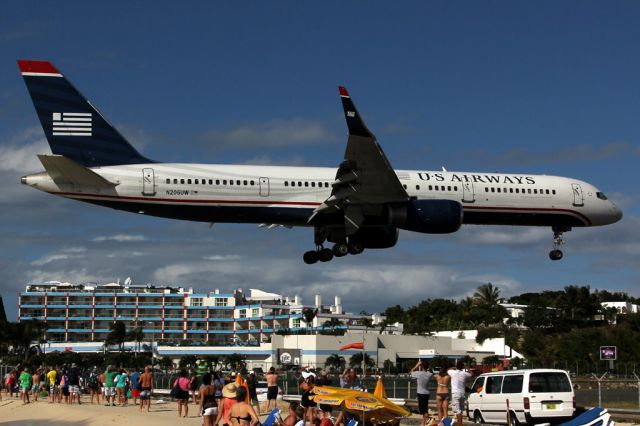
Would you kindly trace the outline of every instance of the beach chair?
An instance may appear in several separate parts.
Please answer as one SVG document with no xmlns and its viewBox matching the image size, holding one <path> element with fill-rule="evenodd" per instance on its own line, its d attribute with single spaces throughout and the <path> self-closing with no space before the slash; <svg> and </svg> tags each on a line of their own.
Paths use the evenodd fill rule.
<svg viewBox="0 0 640 426">
<path fill-rule="evenodd" d="M 276 408 L 271 411 L 267 417 L 263 423 L 262 421 L 262 426 L 272 426 L 276 423 L 276 419 L 279 414 L 280 414 L 280 409 Z"/>
</svg>

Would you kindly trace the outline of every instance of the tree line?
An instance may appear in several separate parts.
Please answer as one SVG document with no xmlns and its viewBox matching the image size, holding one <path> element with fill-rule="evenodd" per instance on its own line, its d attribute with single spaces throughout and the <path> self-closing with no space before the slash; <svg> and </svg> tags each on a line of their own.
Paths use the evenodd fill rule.
<svg viewBox="0 0 640 426">
<path fill-rule="evenodd" d="M 504 337 L 508 346 L 524 355 L 529 362 L 539 365 L 551 366 L 555 363 L 569 363 L 594 364 L 600 362 L 599 346 L 618 346 L 618 361 L 624 363 L 640 362 L 640 313 L 620 313 L 614 308 L 602 307 L 603 302 L 622 301 L 640 305 L 640 300 L 622 292 L 592 291 L 589 286 L 566 286 L 563 290 L 526 293 L 508 298 L 502 298 L 498 287 L 488 283 L 479 287 L 472 296 L 458 301 L 450 299 L 427 299 L 407 308 L 397 305 L 387 308 L 384 312 L 386 324 L 404 323 L 404 334 L 428 335 L 438 331 L 451 330 L 477 329 L 479 343 L 488 338 Z M 510 318 L 505 308 L 500 303 L 527 305 L 522 316 Z"/>
</svg>

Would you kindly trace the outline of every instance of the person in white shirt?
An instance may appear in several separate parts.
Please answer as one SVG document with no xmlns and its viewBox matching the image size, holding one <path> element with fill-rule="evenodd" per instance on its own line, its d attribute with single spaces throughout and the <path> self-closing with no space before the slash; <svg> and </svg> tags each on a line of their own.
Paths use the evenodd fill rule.
<svg viewBox="0 0 640 426">
<path fill-rule="evenodd" d="M 471 378 L 474 374 L 464 370 L 464 365 L 462 362 L 458 361 L 456 365 L 448 370 L 448 373 L 451 378 L 451 404 L 452 410 L 456 417 L 457 422 L 456 426 L 462 426 L 463 423 L 462 418 L 462 414 L 465 408 L 465 383 L 467 379 Z M 469 370 L 473 372 L 475 370 L 471 369 Z"/>
</svg>

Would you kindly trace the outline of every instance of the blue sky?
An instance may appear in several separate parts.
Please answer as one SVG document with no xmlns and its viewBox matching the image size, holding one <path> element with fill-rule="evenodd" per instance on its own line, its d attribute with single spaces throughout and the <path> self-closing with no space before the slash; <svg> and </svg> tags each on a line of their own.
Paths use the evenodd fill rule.
<svg viewBox="0 0 640 426">
<path fill-rule="evenodd" d="M 10 317 L 16 317 L 16 295 L 29 280 L 110 281 L 131 276 L 135 283 L 181 284 L 202 290 L 256 288 L 302 296 L 311 303 L 313 294 L 342 295 L 347 309 L 376 311 L 393 304 L 410 305 L 425 297 L 465 297 L 490 280 L 507 296 L 533 290 L 558 289 L 573 284 L 624 291 L 640 297 L 640 193 L 638 185 L 640 154 L 640 54 L 640 2 L 540 1 L 336 2 L 20 2 L 6 2 L 0 20 L 0 197 L 0 290 Z M 19 59 L 50 59 L 142 153 L 159 161 L 337 166 L 342 158 L 347 135 L 336 86 L 346 84 L 366 121 L 396 168 L 551 174 L 574 177 L 595 184 L 624 209 L 625 219 L 610 227 L 572 230 L 561 263 L 547 260 L 552 238 L 550 229 L 499 227 L 465 227 L 455 235 L 437 236 L 402 233 L 398 247 L 308 267 L 301 262 L 301 253 L 312 246 L 312 231 L 305 229 L 263 231 L 252 225 L 207 225 L 136 216 L 49 196 L 18 184 L 21 175 L 41 170 L 35 155 L 49 151 L 15 62 Z"/>
</svg>

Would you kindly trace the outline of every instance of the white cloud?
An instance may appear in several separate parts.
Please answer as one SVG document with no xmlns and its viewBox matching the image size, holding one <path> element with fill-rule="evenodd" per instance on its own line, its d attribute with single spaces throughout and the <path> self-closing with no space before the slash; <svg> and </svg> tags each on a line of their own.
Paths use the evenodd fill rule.
<svg viewBox="0 0 640 426">
<path fill-rule="evenodd" d="M 79 259 L 83 257 L 82 255 L 76 255 L 64 253 L 59 253 L 57 254 L 53 254 L 41 257 L 40 259 L 35 260 L 31 262 L 31 265 L 36 266 L 43 266 L 50 263 L 59 261 L 64 260 L 75 259 Z"/>
<path fill-rule="evenodd" d="M 140 235 L 117 234 L 110 236 L 102 236 L 96 237 L 91 240 L 94 242 L 103 242 L 107 241 L 124 242 L 136 242 L 147 241 L 147 237 Z"/>
<path fill-rule="evenodd" d="M 11 138 L 0 146 L 0 172 L 11 172 L 28 173 L 43 169 L 37 157 L 38 154 L 51 153 L 41 128 L 39 126 L 28 128 Z"/>
</svg>

